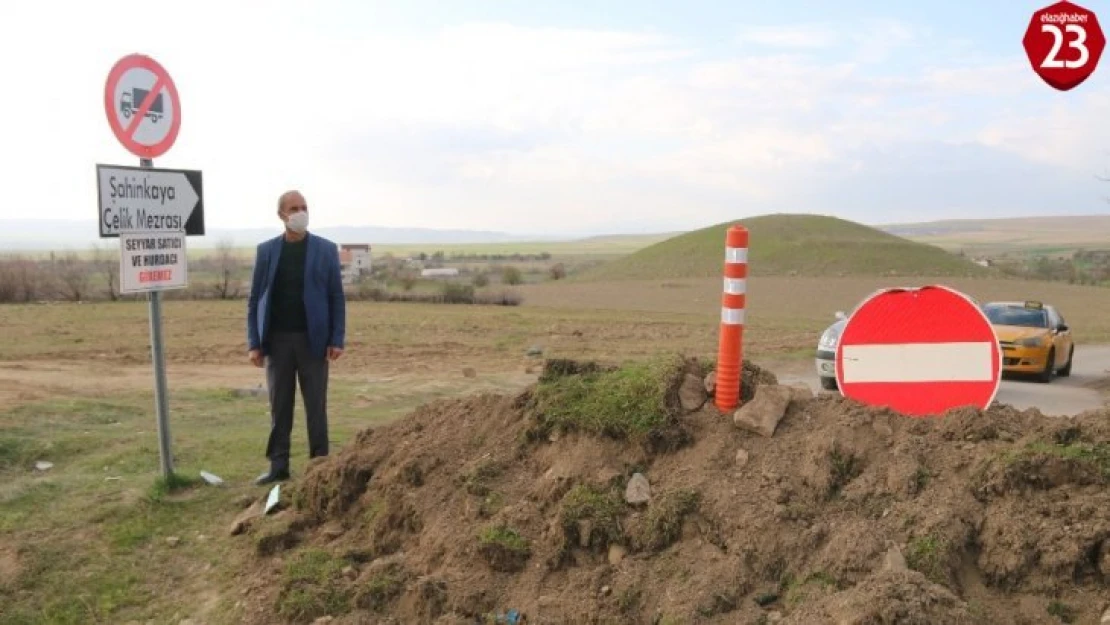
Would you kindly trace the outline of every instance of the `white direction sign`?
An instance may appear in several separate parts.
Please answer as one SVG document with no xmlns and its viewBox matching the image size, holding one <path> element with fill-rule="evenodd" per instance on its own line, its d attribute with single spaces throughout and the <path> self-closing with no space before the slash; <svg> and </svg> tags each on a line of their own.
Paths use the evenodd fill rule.
<svg viewBox="0 0 1110 625">
<path fill-rule="evenodd" d="M 188 284 L 188 274 L 186 248 L 187 236 L 182 232 L 132 232 L 120 233 L 121 270 L 120 279 L 120 292 L 128 294 L 186 288 Z"/>
<path fill-rule="evenodd" d="M 98 188 L 98 218 L 100 238 L 112 238 L 128 231 L 171 232 L 183 231 L 188 236 L 204 236 L 202 180 L 201 171 L 142 168 L 97 164 Z"/>
</svg>

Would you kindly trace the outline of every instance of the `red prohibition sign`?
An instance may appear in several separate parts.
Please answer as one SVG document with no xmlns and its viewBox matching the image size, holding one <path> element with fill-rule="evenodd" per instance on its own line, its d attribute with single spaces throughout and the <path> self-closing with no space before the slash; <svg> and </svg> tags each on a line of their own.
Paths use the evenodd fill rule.
<svg viewBox="0 0 1110 625">
<path fill-rule="evenodd" d="M 131 54 L 122 58 L 114 64 L 107 78 L 104 97 L 105 111 L 111 129 L 116 137 L 127 150 L 141 158 L 153 159 L 166 153 L 173 145 L 179 132 L 181 121 L 180 99 L 175 85 L 168 73 L 157 61 L 145 55 Z M 153 75 L 154 79 L 152 85 L 147 75 Z"/>
<path fill-rule="evenodd" d="M 997 336 L 991 323 L 975 302 L 963 293 L 939 284 L 913 289 L 894 288 L 878 291 L 862 303 L 850 317 L 841 334 L 836 351 L 837 378 L 842 395 L 872 406 L 886 406 L 910 416 L 938 415 L 950 409 L 965 406 L 987 409 L 995 399 L 1000 383 L 1002 356 Z"/>
</svg>

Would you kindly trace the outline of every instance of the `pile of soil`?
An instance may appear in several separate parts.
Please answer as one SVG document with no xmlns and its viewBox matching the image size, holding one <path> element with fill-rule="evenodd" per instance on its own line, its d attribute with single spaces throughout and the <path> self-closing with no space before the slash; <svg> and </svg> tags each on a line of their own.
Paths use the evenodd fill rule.
<svg viewBox="0 0 1110 625">
<path fill-rule="evenodd" d="M 365 431 L 335 455 L 315 461 L 297 483 L 286 486 L 287 509 L 257 521 L 246 532 L 256 543 L 264 575 L 253 571 L 246 595 L 257 602 L 257 622 L 312 622 L 323 615 L 338 623 L 777 623 L 798 625 L 1098 623 L 1106 604 L 1110 565 L 1110 411 L 1058 419 L 997 404 L 988 410 L 958 409 L 937 418 L 911 418 L 834 395 L 796 393 L 771 438 L 744 430 L 707 401 L 699 408 L 668 400 L 679 443 L 666 446 L 581 432 L 538 429 L 530 389 L 517 396 L 484 395 L 430 403 L 397 422 Z M 743 382 L 746 398 L 778 383 L 774 376 L 747 363 Z M 687 377 L 705 370 L 692 361 L 669 386 L 672 396 Z M 591 367 L 565 367 L 555 375 L 587 375 Z"/>
</svg>

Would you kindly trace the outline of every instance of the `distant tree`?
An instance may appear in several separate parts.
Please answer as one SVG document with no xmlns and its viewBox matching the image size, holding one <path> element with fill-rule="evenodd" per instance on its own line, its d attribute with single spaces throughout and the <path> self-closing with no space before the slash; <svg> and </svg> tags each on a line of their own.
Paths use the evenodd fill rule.
<svg viewBox="0 0 1110 625">
<path fill-rule="evenodd" d="M 507 266 L 502 269 L 502 282 L 511 285 L 520 285 L 523 281 L 523 276 L 520 270 L 513 266 Z"/>
<path fill-rule="evenodd" d="M 118 251 L 107 248 L 94 244 L 91 255 L 93 270 L 103 278 L 106 296 L 113 302 L 119 299 L 118 281 L 120 270 Z"/>
<path fill-rule="evenodd" d="M 85 301 L 89 293 L 89 280 L 90 276 L 89 267 L 79 257 L 76 253 L 70 252 L 54 259 L 54 270 L 58 280 L 59 289 L 63 298 L 76 302 Z"/>
<path fill-rule="evenodd" d="M 552 280 L 558 280 L 566 277 L 566 271 L 564 265 L 561 263 L 557 263 L 550 267 L 549 272 L 550 276 Z"/>
<path fill-rule="evenodd" d="M 241 288 L 240 273 L 242 262 L 235 252 L 232 241 L 226 237 L 217 244 L 214 259 L 219 280 L 212 286 L 218 298 L 225 300 L 232 299 L 238 296 Z"/>
</svg>

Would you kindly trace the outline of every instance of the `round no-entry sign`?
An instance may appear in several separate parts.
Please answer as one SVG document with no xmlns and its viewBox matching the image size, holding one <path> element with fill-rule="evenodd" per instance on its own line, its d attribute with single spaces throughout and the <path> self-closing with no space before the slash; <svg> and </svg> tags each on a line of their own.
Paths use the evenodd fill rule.
<svg viewBox="0 0 1110 625">
<path fill-rule="evenodd" d="M 181 105 L 176 86 L 164 68 L 152 58 L 139 54 L 131 54 L 118 60 L 109 73 L 105 87 L 105 110 L 111 130 L 124 147 L 137 156 L 150 159 L 163 155 L 171 148 L 177 137 L 181 122 Z"/>
<path fill-rule="evenodd" d="M 944 286 L 928 286 L 915 289 L 888 289 L 877 292 L 866 299 L 847 321 L 836 350 L 836 367 L 839 386 L 842 395 L 869 405 L 884 406 L 911 416 L 937 415 L 952 408 L 970 406 L 985 409 L 994 401 L 1001 379 L 1001 348 L 992 326 L 980 307 L 964 294 Z"/>
</svg>

